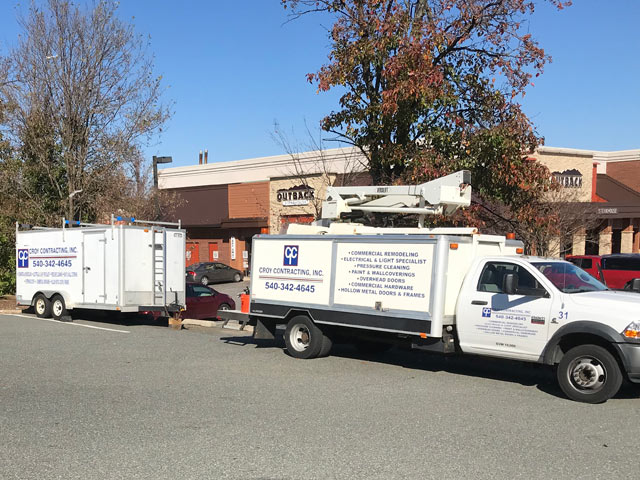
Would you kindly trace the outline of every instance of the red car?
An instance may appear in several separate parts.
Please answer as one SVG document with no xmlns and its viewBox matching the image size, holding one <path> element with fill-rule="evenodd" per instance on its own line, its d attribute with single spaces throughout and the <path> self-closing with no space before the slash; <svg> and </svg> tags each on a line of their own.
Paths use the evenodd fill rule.
<svg viewBox="0 0 640 480">
<path fill-rule="evenodd" d="M 565 259 L 586 271 L 607 285 L 610 289 L 623 289 L 629 285 L 633 279 L 640 278 L 640 254 L 612 254 L 603 256 L 589 255 L 570 255 Z"/>
<path fill-rule="evenodd" d="M 181 313 L 181 318 L 198 319 L 215 319 L 219 310 L 224 310 L 235 309 L 235 303 L 233 299 L 227 295 L 211 288 L 197 283 L 192 283 L 186 282 L 186 311 Z M 162 312 L 142 312 L 156 319 L 163 316 Z"/>
</svg>

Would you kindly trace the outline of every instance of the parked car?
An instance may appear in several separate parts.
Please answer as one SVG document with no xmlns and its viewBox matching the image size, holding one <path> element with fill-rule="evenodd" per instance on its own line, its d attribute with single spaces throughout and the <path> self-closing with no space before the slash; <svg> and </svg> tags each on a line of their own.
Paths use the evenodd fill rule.
<svg viewBox="0 0 640 480">
<path fill-rule="evenodd" d="M 181 317 L 193 319 L 212 319 L 217 318 L 218 311 L 224 310 L 235 309 L 235 302 L 232 298 L 225 294 L 217 291 L 212 288 L 193 282 L 186 282 L 186 311 L 182 312 Z M 161 312 L 142 312 L 156 320 L 161 317 L 166 316 Z"/>
<path fill-rule="evenodd" d="M 242 272 L 229 266 L 219 262 L 204 262 L 193 264 L 186 268 L 186 273 L 187 281 L 191 281 L 200 283 L 203 285 L 207 285 L 210 283 L 228 282 L 233 281 L 238 282 L 242 280 L 244 276 Z"/>
<path fill-rule="evenodd" d="M 566 260 L 572 263 L 586 271 L 607 285 L 610 289 L 623 289 L 635 278 L 640 278 L 640 254 L 611 254 L 602 256 L 592 255 L 575 255 L 567 256 Z"/>
</svg>

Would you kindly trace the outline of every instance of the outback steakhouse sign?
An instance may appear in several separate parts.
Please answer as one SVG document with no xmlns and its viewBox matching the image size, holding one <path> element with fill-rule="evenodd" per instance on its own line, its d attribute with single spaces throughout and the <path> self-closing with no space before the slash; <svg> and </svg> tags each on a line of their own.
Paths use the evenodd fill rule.
<svg viewBox="0 0 640 480">
<path fill-rule="evenodd" d="M 555 179 L 559 182 L 562 187 L 569 188 L 582 188 L 583 176 L 579 170 L 575 169 L 570 169 L 562 172 L 556 171 L 552 173 Z"/>
<path fill-rule="evenodd" d="M 307 205 L 309 201 L 315 199 L 315 193 L 314 189 L 304 185 L 298 185 L 300 186 L 295 186 L 288 189 L 282 189 L 277 191 L 277 201 L 284 206 L 292 206 Z"/>
</svg>

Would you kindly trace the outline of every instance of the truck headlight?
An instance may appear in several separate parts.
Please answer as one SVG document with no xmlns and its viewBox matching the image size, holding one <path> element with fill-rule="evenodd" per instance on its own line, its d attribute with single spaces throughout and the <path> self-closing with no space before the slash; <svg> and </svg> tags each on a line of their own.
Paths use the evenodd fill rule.
<svg viewBox="0 0 640 480">
<path fill-rule="evenodd" d="M 628 325 L 622 333 L 622 335 L 628 338 L 636 339 L 640 339 L 640 321 L 634 321 Z"/>
</svg>

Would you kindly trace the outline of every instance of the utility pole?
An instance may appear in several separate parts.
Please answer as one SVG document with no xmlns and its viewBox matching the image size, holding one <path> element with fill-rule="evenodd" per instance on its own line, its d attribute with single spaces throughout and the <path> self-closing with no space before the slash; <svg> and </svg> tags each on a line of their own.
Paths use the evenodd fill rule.
<svg viewBox="0 0 640 480">
<path fill-rule="evenodd" d="M 154 156 L 152 157 L 153 163 L 153 183 L 155 188 L 159 187 L 158 186 L 158 177 L 157 166 L 158 164 L 171 163 L 172 161 L 172 157 L 170 156 Z"/>
</svg>

